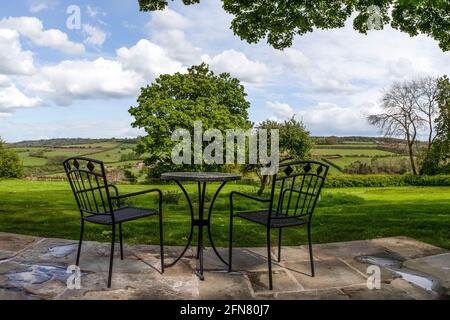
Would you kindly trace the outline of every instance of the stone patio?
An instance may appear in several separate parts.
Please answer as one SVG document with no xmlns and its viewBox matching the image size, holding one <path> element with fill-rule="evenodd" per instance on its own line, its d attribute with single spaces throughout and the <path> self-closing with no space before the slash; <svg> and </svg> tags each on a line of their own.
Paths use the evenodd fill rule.
<svg viewBox="0 0 450 320">
<path fill-rule="evenodd" d="M 450 298 L 450 252 L 407 237 L 397 237 L 358 241 L 314 245 L 316 277 L 310 277 L 309 259 L 307 247 L 283 247 L 282 262 L 274 264 L 274 290 L 270 291 L 267 286 L 268 274 L 264 248 L 241 248 L 235 250 L 233 266 L 236 271 L 229 274 L 210 249 L 205 250 L 205 281 L 201 281 L 193 274 L 196 263 L 193 248 L 175 267 L 167 268 L 163 276 L 159 271 L 158 246 L 136 245 L 126 245 L 124 249 L 125 260 L 121 261 L 117 249 L 115 259 L 112 288 L 106 289 L 108 266 L 109 244 L 84 241 L 80 265 L 82 274 L 81 289 L 68 289 L 66 283 L 69 274 L 65 271 L 75 260 L 77 241 L 42 238 L 4 233 L 0 233 L 0 299 L 227 299 L 446 299 Z M 367 285 L 367 267 L 372 264 L 381 266 L 381 288 L 370 290 Z M 180 247 L 166 247 L 168 262 L 180 251 Z M 227 258 L 227 249 L 220 249 L 222 255 Z"/>
</svg>

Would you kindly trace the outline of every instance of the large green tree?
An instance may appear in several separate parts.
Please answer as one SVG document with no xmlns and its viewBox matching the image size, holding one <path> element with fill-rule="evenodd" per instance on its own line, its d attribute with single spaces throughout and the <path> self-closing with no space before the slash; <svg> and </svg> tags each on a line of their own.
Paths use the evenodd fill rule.
<svg viewBox="0 0 450 320">
<path fill-rule="evenodd" d="M 13 150 L 5 147 L 1 139 L 0 140 L 0 178 L 17 178 L 23 176 L 23 167 L 22 162 L 19 157 L 17 153 Z"/>
<path fill-rule="evenodd" d="M 251 105 L 246 99 L 246 93 L 239 80 L 231 77 L 227 72 L 217 75 L 210 71 L 207 65 L 203 63 L 189 68 L 187 73 L 164 74 L 160 76 L 150 85 L 141 89 L 141 93 L 137 101 L 139 105 L 130 108 L 129 112 L 134 118 L 133 127 L 145 129 L 147 135 L 139 140 L 137 149 L 138 153 L 148 155 L 146 161 L 151 168 L 151 175 L 156 176 L 162 171 L 168 170 L 187 169 L 173 164 L 171 154 L 173 147 L 178 143 L 172 140 L 172 132 L 177 129 L 186 129 L 193 135 L 195 121 L 202 121 L 203 131 L 212 128 L 217 129 L 224 133 L 228 129 L 240 128 L 244 130 L 250 128 L 251 124 L 248 120 L 248 109 Z M 188 168 L 195 169 L 195 165 Z"/>
<path fill-rule="evenodd" d="M 392 27 L 413 36 L 420 34 L 425 34 L 435 39 L 443 51 L 448 51 L 450 47 L 450 0 L 445 0 L 222 0 L 224 10 L 234 16 L 231 25 L 232 31 L 242 39 L 250 43 L 255 43 L 265 38 L 274 48 L 281 49 L 291 46 L 295 35 L 302 35 L 317 29 L 331 29 L 344 27 L 346 20 L 353 15 L 353 26 L 356 31 L 366 34 L 370 27 L 369 20 L 375 18 L 380 28 L 389 23 Z M 139 0 L 140 8 L 143 11 L 163 10 L 168 4 L 168 0 Z M 181 0 L 185 5 L 198 4 L 201 0 Z M 374 12 L 373 5 L 377 6 Z"/>
<path fill-rule="evenodd" d="M 438 110 L 439 116 L 435 119 L 436 127 L 436 136 L 432 147 L 430 151 L 427 155 L 422 165 L 422 172 L 427 174 L 450 173 L 450 82 L 448 76 L 444 76 L 440 78 L 438 86 Z"/>
</svg>

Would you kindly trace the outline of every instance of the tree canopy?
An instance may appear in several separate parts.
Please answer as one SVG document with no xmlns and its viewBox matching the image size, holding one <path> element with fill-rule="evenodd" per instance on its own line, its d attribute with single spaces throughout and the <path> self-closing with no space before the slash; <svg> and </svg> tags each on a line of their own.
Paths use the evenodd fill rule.
<svg viewBox="0 0 450 320">
<path fill-rule="evenodd" d="M 437 100 L 438 100 L 438 116 L 435 121 L 436 125 L 436 135 L 435 140 L 431 149 L 424 161 L 423 168 L 423 173 L 427 174 L 450 173 L 450 82 L 448 76 L 444 76 L 439 79 Z"/>
<path fill-rule="evenodd" d="M 17 178 L 22 176 L 23 172 L 23 166 L 21 161 L 18 155 L 14 150 L 4 147 L 2 140 L 0 138 L 0 178 Z"/>
<path fill-rule="evenodd" d="M 291 159 L 303 159 L 308 158 L 313 145 L 313 140 L 302 122 L 295 119 L 295 116 L 282 122 L 271 120 L 264 121 L 257 126 L 258 129 L 267 129 L 270 136 L 270 130 L 274 129 L 279 131 L 279 150 L 281 159 L 280 161 Z M 246 165 L 244 169 L 246 171 L 253 171 L 260 177 L 260 187 L 257 192 L 258 196 L 262 194 L 266 186 L 270 181 L 270 176 L 264 176 L 259 174 L 260 165 Z"/>
<path fill-rule="evenodd" d="M 248 109 L 251 105 L 246 99 L 246 93 L 239 80 L 231 77 L 227 72 L 217 75 L 210 71 L 207 65 L 203 63 L 201 65 L 193 66 L 189 68 L 187 73 L 163 74 L 150 85 L 141 89 L 141 93 L 137 101 L 139 106 L 129 108 L 129 112 L 134 118 L 133 127 L 142 128 L 146 131 L 147 135 L 139 140 L 137 151 L 148 155 L 147 162 L 156 168 L 152 175 L 157 175 L 164 167 L 169 167 L 172 171 L 177 169 L 171 160 L 171 152 L 176 143 L 172 138 L 173 131 L 181 128 L 193 133 L 195 121 L 202 121 L 202 130 L 215 128 L 224 133 L 227 129 L 241 128 L 245 130 L 252 126 L 248 119 Z"/>
<path fill-rule="evenodd" d="M 425 34 L 436 40 L 443 51 L 448 51 L 450 47 L 450 1 L 446 0 L 375 0 L 371 1 L 363 0 L 222 0 L 224 10 L 234 16 L 231 25 L 232 31 L 242 39 L 250 43 L 255 43 L 265 38 L 270 45 L 278 49 L 291 47 L 295 35 L 303 35 L 317 29 L 331 29 L 344 27 L 346 20 L 353 16 L 353 26 L 356 31 L 366 34 L 370 28 L 367 20 L 374 15 L 373 6 L 377 6 L 377 18 L 380 23 L 380 28 L 389 24 L 394 28 L 413 36 L 420 34 Z M 145 11 L 163 10 L 168 4 L 168 0 L 139 0 L 140 10 Z M 200 2 L 200 0 L 181 0 L 186 5 L 192 5 Z"/>
</svg>

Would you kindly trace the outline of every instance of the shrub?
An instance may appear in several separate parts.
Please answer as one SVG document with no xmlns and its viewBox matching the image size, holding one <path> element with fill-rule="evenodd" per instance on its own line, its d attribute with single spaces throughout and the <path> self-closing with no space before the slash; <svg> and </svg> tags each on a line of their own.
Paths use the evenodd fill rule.
<svg viewBox="0 0 450 320">
<path fill-rule="evenodd" d="M 182 194 L 178 191 L 167 191 L 163 193 L 163 202 L 169 204 L 173 204 L 178 205 L 181 195 Z M 154 200 L 155 203 L 158 203 L 159 199 L 156 197 Z"/>
<path fill-rule="evenodd" d="M 23 176 L 23 167 L 22 162 L 17 154 L 14 150 L 5 148 L 4 149 L 3 144 L 0 140 L 0 178 L 17 178 Z"/>
<path fill-rule="evenodd" d="M 139 160 L 140 158 L 141 157 L 134 152 L 129 152 L 131 153 L 121 154 L 120 158 L 120 162 L 130 161 L 135 160 Z"/>
<path fill-rule="evenodd" d="M 420 176 L 409 174 L 403 175 L 348 175 L 330 176 L 326 178 L 325 185 L 327 187 L 339 188 L 354 187 L 380 187 L 403 186 L 450 186 L 450 175 Z"/>
<path fill-rule="evenodd" d="M 124 169 L 124 174 L 125 178 L 128 182 L 135 183 L 137 182 L 137 178 L 135 174 L 131 171 L 126 169 L 125 171 Z"/>
</svg>

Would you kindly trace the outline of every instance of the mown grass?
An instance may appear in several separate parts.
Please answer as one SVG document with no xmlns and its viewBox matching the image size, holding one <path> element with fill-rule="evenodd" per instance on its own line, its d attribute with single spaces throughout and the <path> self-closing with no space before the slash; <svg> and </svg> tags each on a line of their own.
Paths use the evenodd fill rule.
<svg viewBox="0 0 450 320">
<path fill-rule="evenodd" d="M 394 188 L 369 188 L 325 189 L 313 219 L 313 239 L 315 243 L 320 243 L 366 239 L 390 236 L 409 236 L 450 250 L 450 187 L 396 187 Z M 0 231 L 58 238 L 77 239 L 79 235 L 79 213 L 67 182 L 47 182 L 16 180 L 1 180 L 0 185 Z M 166 245 L 183 245 L 187 239 L 190 224 L 186 201 L 182 195 L 178 204 L 165 203 L 163 207 Z M 215 205 L 212 219 L 214 240 L 218 246 L 227 246 L 229 219 L 229 201 L 228 196 L 231 190 L 254 193 L 257 187 L 230 183 L 224 188 Z M 157 219 L 150 218 L 127 223 L 124 228 L 125 241 L 131 243 L 158 243 Z M 265 231 L 263 227 L 236 218 L 235 245 L 240 246 L 261 246 L 265 244 Z M 284 232 L 283 243 L 287 245 L 298 245 L 306 242 L 305 228 L 293 228 Z M 176 185 L 145 186 L 141 185 L 119 185 L 120 191 L 124 193 L 157 187 L 165 191 L 180 192 Z M 90 224 L 86 227 L 86 239 L 102 241 L 108 241 L 108 235 L 101 232 L 108 229 Z M 134 203 L 143 206 L 155 206 L 155 199 L 151 196 L 139 196 Z M 255 209 L 260 207 L 249 201 L 239 200 L 236 207 L 241 210 Z M 195 194 L 196 185 L 192 184 L 186 186 L 190 194 Z M 208 198 L 211 198 L 217 185 L 209 185 Z"/>
</svg>

